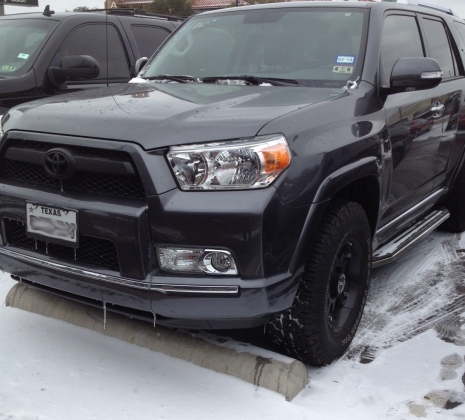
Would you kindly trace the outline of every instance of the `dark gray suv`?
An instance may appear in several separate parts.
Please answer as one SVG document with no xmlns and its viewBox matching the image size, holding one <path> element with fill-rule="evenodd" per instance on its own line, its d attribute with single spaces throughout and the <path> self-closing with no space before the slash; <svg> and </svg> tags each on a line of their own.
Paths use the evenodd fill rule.
<svg viewBox="0 0 465 420">
<path fill-rule="evenodd" d="M 350 345 L 359 324 L 369 289 L 371 269 L 395 260 L 399 254 L 440 224 L 455 232 L 465 231 L 465 106 L 465 22 L 449 12 L 391 2 L 314 2 L 310 3 L 280 3 L 229 9 L 196 15 L 185 22 L 155 54 L 134 83 L 56 97 L 14 107 L 4 116 L 0 155 L 0 267 L 19 281 L 97 306 L 172 327 L 193 328 L 244 328 L 266 324 L 266 333 L 288 353 L 308 363 L 323 365 L 340 356 Z"/>
</svg>

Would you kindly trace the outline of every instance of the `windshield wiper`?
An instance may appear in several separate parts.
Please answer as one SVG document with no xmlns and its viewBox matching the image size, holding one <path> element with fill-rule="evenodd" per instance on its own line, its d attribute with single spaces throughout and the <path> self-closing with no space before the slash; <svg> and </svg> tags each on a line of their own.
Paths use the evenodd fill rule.
<svg viewBox="0 0 465 420">
<path fill-rule="evenodd" d="M 172 81 L 180 83 L 197 82 L 198 82 L 198 79 L 193 77 L 194 76 L 186 75 L 176 75 L 163 74 L 159 75 L 150 77 L 143 77 L 143 79 L 148 80 L 165 80 Z"/>
<path fill-rule="evenodd" d="M 205 83 L 214 83 L 219 81 L 228 80 L 236 80 L 243 81 L 250 84 L 255 85 L 259 85 L 265 83 L 270 84 L 274 86 L 285 86 L 294 85 L 296 86 L 300 84 L 297 80 L 280 78 L 261 77 L 249 75 L 241 75 L 239 76 L 232 76 L 210 77 L 206 77 L 200 80 Z"/>
</svg>

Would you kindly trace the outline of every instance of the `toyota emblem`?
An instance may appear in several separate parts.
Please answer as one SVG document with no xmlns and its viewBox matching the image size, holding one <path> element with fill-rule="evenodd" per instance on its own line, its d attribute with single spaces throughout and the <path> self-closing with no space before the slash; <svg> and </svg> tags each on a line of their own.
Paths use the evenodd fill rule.
<svg viewBox="0 0 465 420">
<path fill-rule="evenodd" d="M 61 180 L 69 179 L 73 175 L 75 171 L 75 165 L 74 158 L 71 152 L 68 150 L 60 148 L 55 148 L 50 150 L 46 153 L 45 158 L 44 167 L 47 174 L 53 178 Z"/>
</svg>

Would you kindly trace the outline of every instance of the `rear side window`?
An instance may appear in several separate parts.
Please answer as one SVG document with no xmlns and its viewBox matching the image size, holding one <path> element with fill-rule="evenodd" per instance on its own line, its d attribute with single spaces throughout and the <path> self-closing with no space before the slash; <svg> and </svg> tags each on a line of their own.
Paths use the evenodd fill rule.
<svg viewBox="0 0 465 420">
<path fill-rule="evenodd" d="M 170 33 L 169 31 L 163 28 L 151 26 L 139 25 L 131 25 L 131 31 L 134 37 L 141 57 L 150 57 L 166 38 Z"/>
<path fill-rule="evenodd" d="M 457 75 L 456 67 L 454 61 L 448 37 L 443 23 L 439 21 L 430 19 L 423 19 L 423 23 L 425 30 L 425 35 L 430 57 L 435 59 L 438 61 L 443 72 L 443 77 L 446 79 Z"/>
<path fill-rule="evenodd" d="M 461 22 L 454 21 L 454 23 L 464 44 L 465 44 L 465 24 L 459 23 Z"/>
<path fill-rule="evenodd" d="M 100 75 L 96 80 L 106 79 L 107 75 L 107 67 L 109 79 L 127 79 L 130 77 L 129 66 L 123 45 L 119 34 L 116 28 L 108 24 L 108 31 L 105 30 L 105 24 L 88 24 L 76 28 L 66 39 L 60 47 L 58 54 L 60 59 L 66 56 L 75 55 L 90 55 L 98 61 L 100 69 Z M 106 37 L 108 34 L 108 58 L 107 55 L 107 46 Z"/>
<path fill-rule="evenodd" d="M 390 83 L 390 76 L 394 65 L 398 59 L 408 57 L 424 57 L 424 53 L 417 21 L 414 16 L 402 15 L 388 15 L 384 21 L 382 38 L 380 64 L 381 74 L 381 82 L 383 87 L 389 87 Z"/>
</svg>

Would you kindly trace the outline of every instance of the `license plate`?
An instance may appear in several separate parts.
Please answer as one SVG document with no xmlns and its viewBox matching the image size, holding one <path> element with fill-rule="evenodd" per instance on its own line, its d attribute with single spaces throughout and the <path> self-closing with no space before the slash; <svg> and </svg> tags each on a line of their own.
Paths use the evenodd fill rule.
<svg viewBox="0 0 465 420">
<path fill-rule="evenodd" d="M 77 211 L 33 203 L 26 203 L 26 232 L 27 236 L 44 240 L 50 242 L 66 244 L 69 246 L 77 247 L 78 239 Z"/>
</svg>

